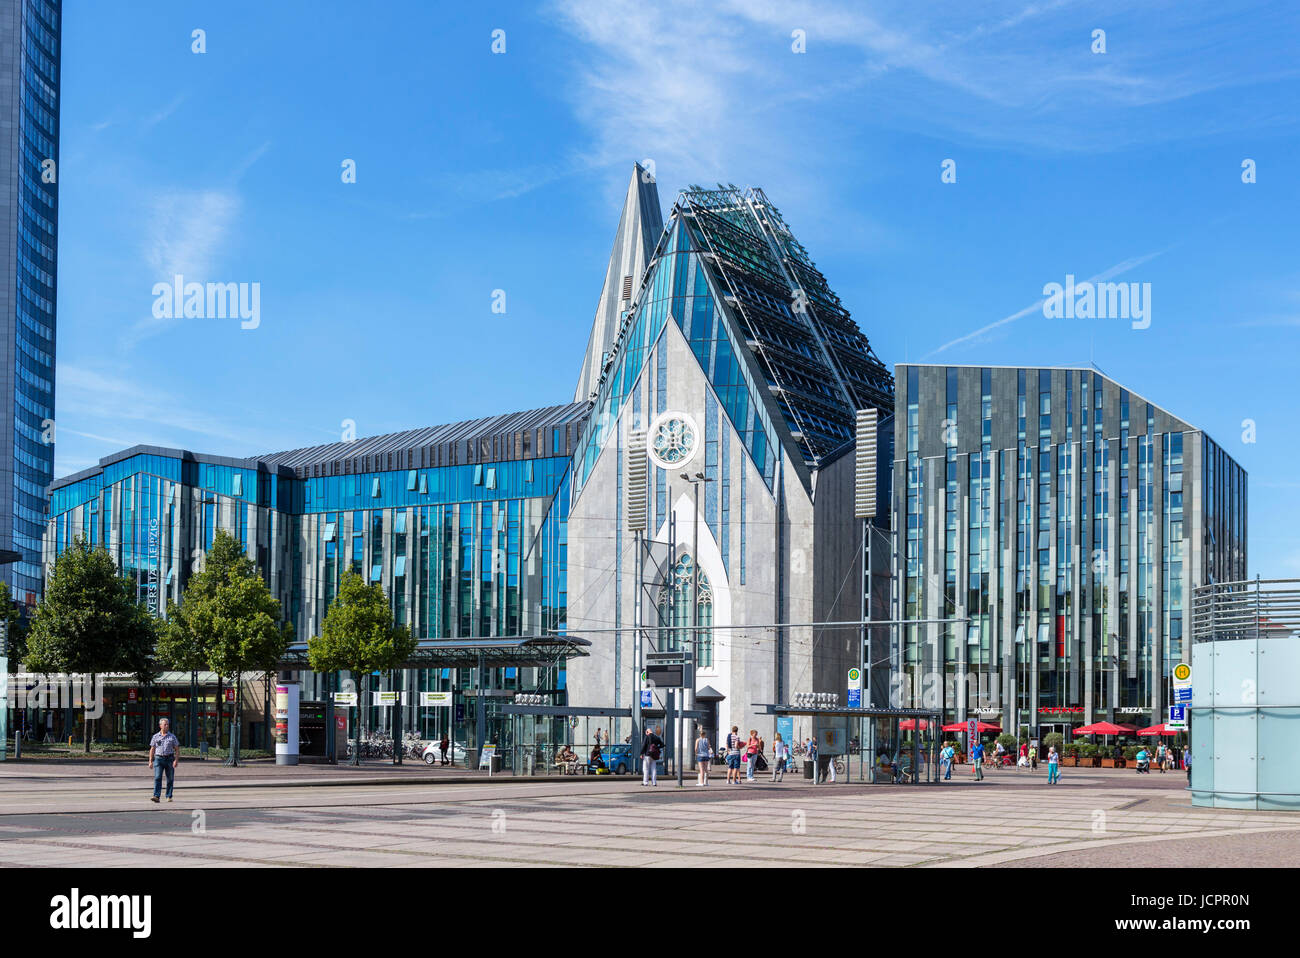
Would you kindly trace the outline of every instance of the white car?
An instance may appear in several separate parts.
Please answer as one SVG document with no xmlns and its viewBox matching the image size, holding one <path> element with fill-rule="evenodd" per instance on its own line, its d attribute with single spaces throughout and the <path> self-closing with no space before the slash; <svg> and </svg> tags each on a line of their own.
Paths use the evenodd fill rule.
<svg viewBox="0 0 1300 958">
<path fill-rule="evenodd" d="M 430 741 L 422 752 L 422 760 L 428 765 L 435 765 L 441 763 L 441 752 L 438 741 Z M 466 762 L 466 753 L 465 744 L 458 742 L 453 742 L 449 751 L 449 757 L 454 764 L 460 767 L 464 767 Z"/>
</svg>

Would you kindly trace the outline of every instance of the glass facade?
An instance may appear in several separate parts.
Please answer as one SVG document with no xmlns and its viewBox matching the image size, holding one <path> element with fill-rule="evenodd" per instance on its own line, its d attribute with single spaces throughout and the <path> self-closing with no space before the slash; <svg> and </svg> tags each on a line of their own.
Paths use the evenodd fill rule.
<svg viewBox="0 0 1300 958">
<path fill-rule="evenodd" d="M 1121 724 L 1163 722 L 1173 665 L 1189 660 L 1184 635 L 1190 589 L 1204 583 L 1244 578 L 1246 566 L 1246 473 L 1202 432 L 1092 370 L 958 367 L 900 365 L 895 441 L 904 452 L 895 462 L 895 522 L 902 619 L 919 623 L 902 627 L 896 657 L 903 707 L 941 706 L 950 721 L 977 715 L 1002 718 L 1005 727 L 1060 728 L 1106 718 Z"/>
<path fill-rule="evenodd" d="M 5 145 L 4 228 L 16 230 L 9 245 L 14 257 L 5 263 L 0 297 L 5 314 L 6 354 L 13 358 L 4 385 L 3 436 L 13 455 L 0 458 L 0 545 L 18 550 L 23 558 L 7 567 L 6 574 L 16 601 L 32 605 L 41 595 L 41 542 L 46 516 L 46 490 L 53 477 L 54 410 L 60 89 L 61 5 L 57 0 L 5 0 L 5 19 L 20 26 L 17 37 L 5 37 L 0 67 L 11 80 L 12 99 L 0 106 L 6 113 L 3 138 Z"/>
</svg>

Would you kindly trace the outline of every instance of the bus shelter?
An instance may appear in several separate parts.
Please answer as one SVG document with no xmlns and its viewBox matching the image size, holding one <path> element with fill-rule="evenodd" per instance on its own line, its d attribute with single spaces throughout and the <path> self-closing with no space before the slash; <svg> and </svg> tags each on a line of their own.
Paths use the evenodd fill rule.
<svg viewBox="0 0 1300 958">
<path fill-rule="evenodd" d="M 803 771 L 815 784 L 825 782 L 853 782 L 871 784 L 935 784 L 938 780 L 938 755 L 941 744 L 940 712 L 921 709 L 823 707 L 775 704 L 764 706 L 767 712 L 776 718 L 777 730 L 791 745 L 792 771 Z M 817 769 L 809 769 L 806 744 L 810 738 L 816 739 L 818 759 Z"/>
<path fill-rule="evenodd" d="M 612 772 L 640 772 L 640 740 L 633 726 L 632 708 L 621 708 L 509 704 L 500 707 L 500 713 L 512 721 L 511 740 L 514 744 L 509 765 L 516 775 L 554 775 L 587 768 L 595 748 L 599 743 L 603 760 Z M 660 727 L 666 747 L 659 766 L 665 775 L 671 771 L 676 721 L 663 721 L 661 712 L 642 710 L 643 725 Z M 685 728 L 693 728 L 692 722 L 706 717 L 705 710 L 674 710 L 667 718 L 685 720 Z M 558 756 L 567 747 L 577 755 L 577 763 L 561 761 Z"/>
<path fill-rule="evenodd" d="M 392 691 L 398 694 L 397 718 L 392 736 L 400 741 L 403 727 L 417 729 L 428 724 L 426 714 L 438 707 L 449 713 L 446 726 L 458 750 L 463 745 L 468 766 L 477 769 L 481 750 L 490 744 L 508 765 L 517 740 L 515 724 L 506 704 L 521 691 L 531 691 L 560 699 L 565 694 L 555 681 L 566 660 L 589 655 L 591 641 L 570 635 L 525 636 L 421 640 L 408 661 L 394 671 L 365 678 L 368 692 Z M 325 704 L 328 755 L 334 755 L 334 736 L 350 734 L 351 728 L 337 728 L 336 711 L 350 722 L 366 720 L 363 728 L 383 728 L 381 706 L 363 702 L 352 708 L 335 706 L 334 697 L 340 690 L 340 674 L 315 675 L 310 690 L 304 686 L 304 694 Z M 291 646 L 282 663 L 283 669 L 309 670 L 305 642 Z M 521 676 L 528 669 L 531 682 L 514 689 L 501 688 L 493 678 L 494 673 L 510 670 Z M 420 692 L 447 690 L 450 706 L 421 706 L 417 700 Z M 441 673 L 467 677 L 465 682 L 435 678 Z"/>
</svg>

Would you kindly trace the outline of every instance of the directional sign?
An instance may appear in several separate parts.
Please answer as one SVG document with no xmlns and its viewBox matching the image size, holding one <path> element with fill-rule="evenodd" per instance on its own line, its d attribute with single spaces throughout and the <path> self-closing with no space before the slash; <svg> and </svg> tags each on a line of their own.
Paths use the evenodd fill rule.
<svg viewBox="0 0 1300 958">
<path fill-rule="evenodd" d="M 1192 697 L 1192 690 L 1191 686 L 1178 686 L 1174 688 L 1174 697 L 1175 703 L 1185 705 L 1191 703 Z"/>
<path fill-rule="evenodd" d="M 847 707 L 855 709 L 862 707 L 862 692 L 861 688 L 849 687 L 847 691 Z"/>
<path fill-rule="evenodd" d="M 344 707 L 354 707 L 357 705 L 358 693 L 354 692 L 333 692 L 335 706 Z"/>
<path fill-rule="evenodd" d="M 421 706 L 426 707 L 451 707 L 453 703 L 452 700 L 452 693 L 449 691 L 425 691 L 420 693 Z"/>
<path fill-rule="evenodd" d="M 1171 705 L 1168 710 L 1169 716 L 1166 726 L 1171 729 L 1179 731 L 1183 731 L 1187 729 L 1186 705 Z"/>
</svg>

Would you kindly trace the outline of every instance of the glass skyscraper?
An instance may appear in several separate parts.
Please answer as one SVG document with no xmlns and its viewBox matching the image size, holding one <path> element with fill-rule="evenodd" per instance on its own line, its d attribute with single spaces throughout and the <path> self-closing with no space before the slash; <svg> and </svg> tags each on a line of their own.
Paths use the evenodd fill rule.
<svg viewBox="0 0 1300 958">
<path fill-rule="evenodd" d="M 940 706 L 947 720 L 963 721 L 972 716 L 1002 721 L 1004 730 L 1058 731 L 1099 720 L 1144 726 L 1165 720 L 1173 665 L 1190 661 L 1190 595 L 1195 586 L 1246 578 L 1246 472 L 1203 432 L 1092 369 L 904 365 L 897 367 L 894 523 L 897 539 L 895 581 L 900 618 L 919 623 L 903 626 L 893 666 L 900 703 Z"/>
<path fill-rule="evenodd" d="M 4 567 L 15 600 L 30 606 L 41 596 L 41 553 L 46 511 L 46 490 L 53 478 L 58 193 L 61 3 L 57 0 L 0 0 L 0 138 L 5 158 L 0 173 L 0 312 L 4 313 L 0 343 L 0 547 L 20 552 L 19 561 Z"/>
</svg>

